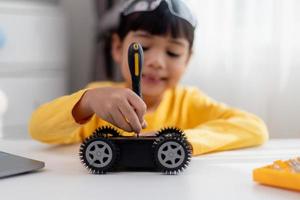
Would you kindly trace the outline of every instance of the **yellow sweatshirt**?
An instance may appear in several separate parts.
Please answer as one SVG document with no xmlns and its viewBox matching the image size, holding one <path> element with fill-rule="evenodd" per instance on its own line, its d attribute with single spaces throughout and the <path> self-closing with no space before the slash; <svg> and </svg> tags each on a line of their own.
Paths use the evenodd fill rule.
<svg viewBox="0 0 300 200">
<path fill-rule="evenodd" d="M 174 126 L 183 129 L 187 136 L 188 141 L 192 144 L 193 155 L 197 155 L 211 152 L 227 150 L 259 145 L 265 142 L 268 138 L 268 131 L 263 121 L 252 114 L 236 109 L 228 107 L 224 104 L 218 103 L 207 96 L 196 88 L 177 86 L 176 88 L 166 91 L 160 104 L 154 113 L 146 113 L 145 118 L 149 126 L 141 132 L 157 131 L 164 127 Z M 124 87 L 124 84 L 108 82 L 97 82 L 91 84 L 86 88 L 70 95 L 61 97 L 54 100 L 41 106 L 33 113 L 29 126 L 29 132 L 33 138 L 42 142 L 56 144 L 66 144 L 80 142 L 91 134 L 94 130 L 100 126 L 110 124 L 94 115 L 88 121 L 83 124 L 77 123 L 72 115 L 72 109 L 81 98 L 85 92 L 90 88 L 109 86 L 118 87 Z M 131 134 L 124 132 L 122 134 Z"/>
</svg>

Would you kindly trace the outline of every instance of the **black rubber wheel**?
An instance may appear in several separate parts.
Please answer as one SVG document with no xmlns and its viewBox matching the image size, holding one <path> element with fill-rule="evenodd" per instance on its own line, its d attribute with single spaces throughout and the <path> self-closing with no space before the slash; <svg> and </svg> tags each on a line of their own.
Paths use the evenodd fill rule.
<svg viewBox="0 0 300 200">
<path fill-rule="evenodd" d="M 104 138 L 113 137 L 119 137 L 120 135 L 120 134 L 115 128 L 108 126 L 98 127 L 93 133 L 92 136 L 97 137 L 106 137 Z"/>
<path fill-rule="evenodd" d="M 159 171 L 160 171 L 166 174 L 176 174 L 184 170 L 188 165 L 190 161 L 192 152 L 189 144 L 185 136 L 182 131 L 180 132 L 172 133 L 166 133 L 162 135 L 155 141 L 153 145 L 154 151 L 154 157 L 156 165 Z"/>
<path fill-rule="evenodd" d="M 178 128 L 174 127 L 168 127 L 164 128 L 158 131 L 156 135 L 158 137 L 163 136 L 168 134 L 172 134 L 180 137 L 185 137 L 185 136 L 182 130 Z"/>
<path fill-rule="evenodd" d="M 89 138 L 86 140 L 81 144 L 79 153 L 80 159 L 83 164 L 89 171 L 90 172 L 94 174 L 103 174 L 109 171 L 112 171 L 118 156 L 118 150 L 116 145 L 111 141 L 105 138 L 101 137 L 97 137 L 93 136 Z"/>
</svg>

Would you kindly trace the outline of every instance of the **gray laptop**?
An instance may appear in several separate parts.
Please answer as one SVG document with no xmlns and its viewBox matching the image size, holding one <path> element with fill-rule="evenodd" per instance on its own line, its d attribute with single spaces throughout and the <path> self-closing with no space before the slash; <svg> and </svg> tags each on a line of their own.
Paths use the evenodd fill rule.
<svg viewBox="0 0 300 200">
<path fill-rule="evenodd" d="M 0 151 L 0 178 L 26 173 L 41 169 L 42 168 L 45 166 L 45 163 L 40 161 L 34 160 L 19 156 L 3 152 Z"/>
</svg>

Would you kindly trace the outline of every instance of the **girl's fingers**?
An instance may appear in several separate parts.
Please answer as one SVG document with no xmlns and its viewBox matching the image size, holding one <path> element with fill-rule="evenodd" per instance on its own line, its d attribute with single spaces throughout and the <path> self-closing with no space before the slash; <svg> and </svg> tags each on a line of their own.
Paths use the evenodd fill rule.
<svg viewBox="0 0 300 200">
<path fill-rule="evenodd" d="M 122 102 L 123 103 L 119 105 L 119 110 L 123 116 L 123 117 L 127 123 L 129 123 L 132 128 L 134 132 L 139 133 L 141 131 L 142 127 L 142 126 L 138 117 L 135 111 L 134 111 L 132 106 L 126 100 Z"/>
<path fill-rule="evenodd" d="M 116 124 L 116 123 L 113 118 L 111 114 L 109 113 L 104 119 L 103 117 L 104 120 L 112 124 Z"/>
<path fill-rule="evenodd" d="M 142 124 L 142 128 L 146 128 L 147 126 L 147 122 L 144 120 Z"/>
<path fill-rule="evenodd" d="M 111 115 L 114 122 L 113 124 L 118 127 L 124 130 L 129 132 L 133 131 L 133 128 L 131 124 L 129 124 L 123 116 L 123 115 L 118 108 L 111 110 L 112 115 L 111 113 Z"/>
<path fill-rule="evenodd" d="M 144 122 L 144 115 L 146 112 L 147 107 L 143 100 L 137 95 L 133 92 L 130 92 L 128 96 L 128 100 L 130 104 L 134 109 L 137 114 L 138 118 L 140 122 L 140 124 L 143 124 Z"/>
</svg>

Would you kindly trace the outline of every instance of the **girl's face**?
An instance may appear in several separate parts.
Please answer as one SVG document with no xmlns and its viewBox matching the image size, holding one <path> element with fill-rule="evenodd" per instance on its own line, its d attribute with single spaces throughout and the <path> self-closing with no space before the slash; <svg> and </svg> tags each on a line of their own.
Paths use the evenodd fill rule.
<svg viewBox="0 0 300 200">
<path fill-rule="evenodd" d="M 162 36 L 152 35 L 144 31 L 130 31 L 121 43 L 117 35 L 113 36 L 113 44 L 112 53 L 115 60 L 121 67 L 122 74 L 127 84 L 131 86 L 131 80 L 127 57 L 128 49 L 129 45 L 134 42 L 138 42 L 142 45 L 144 52 L 144 62 L 142 74 L 142 92 L 144 96 L 160 96 L 166 90 L 175 86 L 179 81 L 185 70 L 191 54 L 189 48 L 189 44 L 186 38 L 173 38 L 170 36 Z"/>
</svg>

